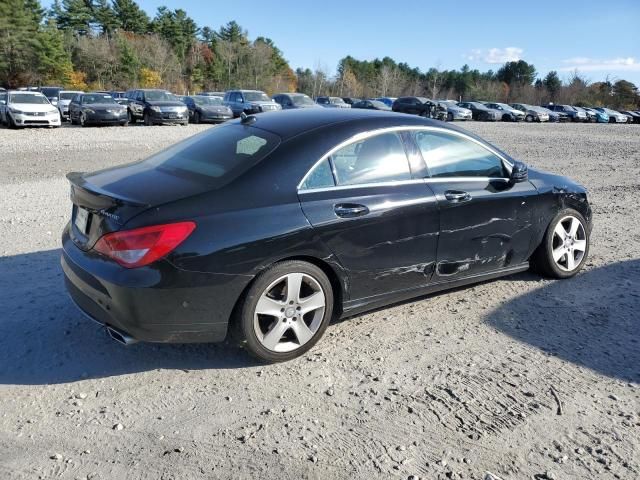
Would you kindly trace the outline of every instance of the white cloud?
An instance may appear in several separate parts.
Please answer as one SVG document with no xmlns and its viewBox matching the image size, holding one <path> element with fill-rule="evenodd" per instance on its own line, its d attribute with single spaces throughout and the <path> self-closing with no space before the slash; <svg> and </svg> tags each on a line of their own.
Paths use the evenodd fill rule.
<svg viewBox="0 0 640 480">
<path fill-rule="evenodd" d="M 640 71 L 640 62 L 633 57 L 620 57 L 609 59 L 597 59 L 586 57 L 574 57 L 562 61 L 564 66 L 558 69 L 561 71 L 571 71 L 575 70 L 586 71 Z"/>
<path fill-rule="evenodd" d="M 483 49 L 474 49 L 467 55 L 467 59 L 471 61 L 482 61 L 489 64 L 501 64 L 512 61 L 517 61 L 521 59 L 524 52 L 523 48 L 513 47 L 507 47 L 505 48 L 491 48 L 487 50 Z"/>
</svg>

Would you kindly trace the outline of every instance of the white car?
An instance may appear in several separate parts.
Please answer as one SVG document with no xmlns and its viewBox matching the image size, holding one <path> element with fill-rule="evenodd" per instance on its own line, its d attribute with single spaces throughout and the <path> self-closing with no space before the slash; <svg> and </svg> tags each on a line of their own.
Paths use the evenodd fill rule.
<svg viewBox="0 0 640 480">
<path fill-rule="evenodd" d="M 58 127 L 62 124 L 59 110 L 54 106 L 50 102 L 42 93 L 33 91 L 16 91 L 9 91 L 7 95 L 6 105 L 4 105 L 4 121 L 12 128 L 31 126 L 39 126 Z"/>
<path fill-rule="evenodd" d="M 83 91 L 71 91 L 63 90 L 59 92 L 59 98 L 58 102 L 57 107 L 63 120 L 69 119 L 69 105 L 72 99 L 77 95 L 84 93 Z"/>
</svg>

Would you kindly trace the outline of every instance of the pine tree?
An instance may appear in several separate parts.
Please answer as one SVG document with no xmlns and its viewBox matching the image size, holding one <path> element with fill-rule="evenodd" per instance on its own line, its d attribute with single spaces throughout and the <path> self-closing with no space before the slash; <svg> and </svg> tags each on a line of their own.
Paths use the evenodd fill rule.
<svg viewBox="0 0 640 480">
<path fill-rule="evenodd" d="M 66 84 L 68 81 L 73 68 L 71 60 L 64 47 L 64 34 L 57 27 L 53 20 L 49 20 L 47 24 L 41 28 L 36 37 L 35 56 L 38 76 L 41 84 Z"/>
<path fill-rule="evenodd" d="M 113 0 L 113 10 L 119 26 L 121 29 L 138 34 L 143 34 L 149 31 L 150 20 L 148 16 L 137 4 L 134 0 Z"/>
<path fill-rule="evenodd" d="M 93 10 L 95 22 L 100 29 L 101 33 L 109 35 L 113 33 L 119 26 L 119 22 L 113 9 L 107 0 L 97 0 L 93 6 Z"/>
<path fill-rule="evenodd" d="M 0 5 L 0 83 L 6 86 L 15 87 L 30 83 L 33 79 L 34 49 L 39 23 L 42 18 L 42 11 L 38 2 L 30 0 L 1 0 Z"/>
<path fill-rule="evenodd" d="M 94 20 L 94 13 L 90 2 L 83 0 L 62 0 L 62 8 L 57 2 L 53 5 L 56 10 L 56 16 L 55 20 L 58 26 L 63 29 L 72 31 L 76 35 L 86 35 L 90 34 L 92 30 L 91 26 Z"/>
</svg>

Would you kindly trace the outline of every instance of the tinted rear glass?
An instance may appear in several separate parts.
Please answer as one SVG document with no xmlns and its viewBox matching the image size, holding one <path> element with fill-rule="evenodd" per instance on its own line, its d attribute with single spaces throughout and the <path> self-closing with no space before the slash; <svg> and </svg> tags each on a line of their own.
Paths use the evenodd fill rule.
<svg viewBox="0 0 640 480">
<path fill-rule="evenodd" d="M 41 89 L 41 93 L 48 97 L 57 97 L 61 89 L 57 88 L 49 87 L 44 87 L 42 88 Z"/>
<path fill-rule="evenodd" d="M 279 145 L 281 139 L 276 135 L 257 128 L 235 124 L 231 124 L 211 129 L 177 144 L 143 161 L 142 166 L 146 165 L 166 173 L 195 180 L 200 180 L 212 186 L 218 186 L 226 183 L 250 168 L 263 159 Z"/>
</svg>

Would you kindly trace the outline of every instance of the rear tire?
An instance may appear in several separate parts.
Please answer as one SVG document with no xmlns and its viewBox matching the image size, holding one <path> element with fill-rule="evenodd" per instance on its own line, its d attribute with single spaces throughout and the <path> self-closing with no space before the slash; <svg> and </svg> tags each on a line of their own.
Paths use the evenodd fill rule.
<svg viewBox="0 0 640 480">
<path fill-rule="evenodd" d="M 255 357 L 268 363 L 287 361 L 302 355 L 314 346 L 322 336 L 332 318 L 334 297 L 331 283 L 323 271 L 315 265 L 302 261 L 295 260 L 277 263 L 259 275 L 239 303 L 234 320 L 234 334 L 242 345 Z"/>
<path fill-rule="evenodd" d="M 583 216 L 574 209 L 566 208 L 557 213 L 549 225 L 541 243 L 531 257 L 532 268 L 542 274 L 554 278 L 562 279 L 572 277 L 578 273 L 584 265 L 588 256 L 590 244 L 590 234 L 587 223 Z"/>
</svg>

